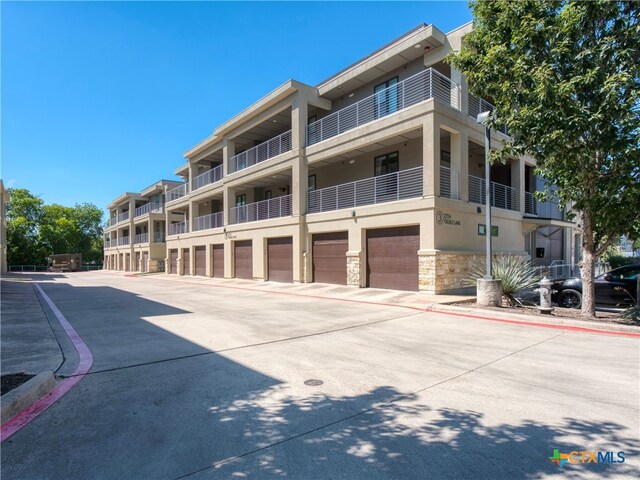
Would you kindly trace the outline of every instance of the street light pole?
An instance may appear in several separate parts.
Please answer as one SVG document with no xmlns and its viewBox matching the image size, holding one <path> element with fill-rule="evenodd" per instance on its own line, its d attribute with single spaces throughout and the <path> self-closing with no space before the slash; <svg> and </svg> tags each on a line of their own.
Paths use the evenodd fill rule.
<svg viewBox="0 0 640 480">
<path fill-rule="evenodd" d="M 486 219 L 486 272 L 485 279 L 493 279 L 492 256 L 492 225 L 491 186 L 491 167 L 489 159 L 490 153 L 490 127 L 488 123 L 491 112 L 487 111 L 477 115 L 477 123 L 485 125 L 485 138 L 484 142 L 485 146 L 485 197 Z"/>
</svg>

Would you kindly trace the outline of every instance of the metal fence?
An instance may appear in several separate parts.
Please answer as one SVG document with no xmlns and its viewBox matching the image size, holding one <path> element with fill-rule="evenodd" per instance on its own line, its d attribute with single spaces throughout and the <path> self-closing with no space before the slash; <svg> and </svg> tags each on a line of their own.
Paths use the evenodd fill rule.
<svg viewBox="0 0 640 480">
<path fill-rule="evenodd" d="M 511 210 L 519 211 L 518 198 L 518 188 L 512 187 L 495 182 L 491 182 L 491 204 L 493 207 Z M 485 179 L 469 175 L 469 202 L 480 204 L 485 204 Z"/>
<path fill-rule="evenodd" d="M 456 83 L 432 68 L 428 68 L 402 81 L 353 104 L 328 115 L 319 120 L 308 125 L 307 130 L 307 144 L 312 145 L 372 121 L 386 116 L 431 98 L 435 98 L 444 103 L 460 111 L 459 89 Z"/>
<path fill-rule="evenodd" d="M 581 277 L 581 271 L 579 265 L 573 264 L 552 263 L 552 265 L 533 267 L 539 272 L 541 276 L 545 276 L 551 280 L 557 280 L 577 277 Z M 608 272 L 611 269 L 609 264 L 603 261 L 599 261 L 595 263 L 594 272 L 594 276 L 598 276 Z"/>
<path fill-rule="evenodd" d="M 410 169 L 329 187 L 309 192 L 307 210 L 309 214 L 380 203 L 423 196 L 423 166 Z"/>
<path fill-rule="evenodd" d="M 459 172 L 448 167 L 442 166 L 440 168 L 440 196 L 455 199 L 460 199 Z"/>
<path fill-rule="evenodd" d="M 230 215 L 229 224 L 235 224 L 263 220 L 288 216 L 292 215 L 292 194 L 274 198 L 253 203 L 246 205 L 234 207 L 230 209 Z"/>
<path fill-rule="evenodd" d="M 165 242 L 165 233 L 156 231 L 155 233 L 154 231 L 154 242 L 156 242 L 160 243 Z"/>
<path fill-rule="evenodd" d="M 136 208 L 134 212 L 134 217 L 138 217 L 147 214 L 151 212 L 156 213 L 163 213 L 163 204 L 159 203 L 148 203 Z"/>
<path fill-rule="evenodd" d="M 128 236 L 122 236 L 124 237 L 119 237 L 117 240 L 119 246 L 125 245 L 129 245 L 130 243 L 130 237 Z"/>
<path fill-rule="evenodd" d="M 193 231 L 197 231 L 215 228 L 222 227 L 224 223 L 224 212 L 218 212 L 193 218 L 192 224 L 193 226 Z"/>
<path fill-rule="evenodd" d="M 187 221 L 182 221 L 184 222 L 179 222 L 173 223 L 169 225 L 169 231 L 168 235 L 175 235 L 187 233 L 189 232 L 188 223 Z"/>
<path fill-rule="evenodd" d="M 136 244 L 147 243 L 149 242 L 149 234 L 147 233 L 142 233 L 140 234 L 136 234 L 134 239 L 134 243 Z"/>
<path fill-rule="evenodd" d="M 129 219 L 129 211 L 121 213 L 117 216 L 117 221 L 118 223 Z"/>
<path fill-rule="evenodd" d="M 292 150 L 292 132 L 290 130 L 275 137 L 252 148 L 238 154 L 229 159 L 229 173 L 231 173 L 242 170 L 288 151 Z"/>
<path fill-rule="evenodd" d="M 487 101 L 480 97 L 473 96 L 472 94 L 468 94 L 468 115 L 476 119 L 478 114 L 487 111 L 493 112 L 495 110 L 495 106 Z M 496 129 L 506 135 L 509 135 L 508 129 L 504 126 L 500 126 Z"/>
<path fill-rule="evenodd" d="M 166 202 L 170 202 L 186 196 L 189 190 L 189 183 L 185 181 L 185 183 L 173 189 L 168 191 L 167 193 Z"/>
<path fill-rule="evenodd" d="M 9 272 L 44 272 L 49 271 L 50 266 L 44 265 L 9 265 L 7 268 Z M 82 271 L 88 271 L 99 270 L 103 269 L 103 265 L 84 265 L 79 269 Z"/>
<path fill-rule="evenodd" d="M 193 190 L 196 190 L 210 184 L 220 181 L 223 177 L 223 165 L 219 165 L 193 178 Z"/>
</svg>

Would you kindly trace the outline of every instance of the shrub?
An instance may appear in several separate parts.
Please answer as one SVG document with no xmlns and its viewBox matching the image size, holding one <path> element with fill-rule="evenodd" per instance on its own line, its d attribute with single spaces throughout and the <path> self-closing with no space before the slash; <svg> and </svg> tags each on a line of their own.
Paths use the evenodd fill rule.
<svg viewBox="0 0 640 480">
<path fill-rule="evenodd" d="M 640 322 L 640 307 L 639 305 L 635 305 L 633 306 L 628 308 L 621 313 L 620 317 L 624 319 L 633 321 L 634 322 Z"/>
<path fill-rule="evenodd" d="M 527 261 L 524 257 L 509 254 L 494 256 L 492 264 L 494 277 L 502 281 L 502 291 L 503 295 L 511 305 L 522 305 L 514 296 L 517 292 L 533 288 L 538 284 L 542 278 L 538 269 L 536 269 L 532 261 Z M 466 281 L 467 285 L 476 286 L 476 281 L 484 277 L 486 270 L 486 262 L 484 259 L 474 263 L 469 276 Z"/>
<path fill-rule="evenodd" d="M 640 257 L 626 257 L 621 255 L 615 254 L 611 254 L 606 257 L 606 261 L 610 264 L 611 269 L 619 268 L 619 267 L 631 264 L 640 263 Z"/>
</svg>

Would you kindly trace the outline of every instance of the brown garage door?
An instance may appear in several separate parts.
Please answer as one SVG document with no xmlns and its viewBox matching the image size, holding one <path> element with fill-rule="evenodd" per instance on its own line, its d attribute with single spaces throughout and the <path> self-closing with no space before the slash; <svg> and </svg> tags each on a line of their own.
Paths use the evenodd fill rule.
<svg viewBox="0 0 640 480">
<path fill-rule="evenodd" d="M 172 274 L 176 274 L 178 273 L 177 269 L 178 251 L 177 249 L 171 249 L 170 252 L 170 273 Z"/>
<path fill-rule="evenodd" d="M 418 263 L 417 251 L 419 250 L 419 225 L 410 227 L 403 227 L 371 230 L 367 230 L 367 286 L 378 288 L 417 291 L 419 286 Z"/>
<path fill-rule="evenodd" d="M 292 237 L 285 237 L 279 238 L 268 239 L 267 243 L 268 253 L 268 280 L 271 281 L 293 283 L 293 252 Z"/>
<path fill-rule="evenodd" d="M 133 270 L 137 272 L 140 264 L 141 256 L 141 252 L 135 252 L 135 262 L 133 266 Z"/>
<path fill-rule="evenodd" d="M 348 250 L 348 234 L 346 231 L 323 234 L 319 234 L 313 235 L 312 240 L 313 250 L 312 255 L 313 267 L 313 282 L 347 285 L 347 267 L 346 254 Z"/>
<path fill-rule="evenodd" d="M 131 257 L 129 253 L 125 254 L 125 271 L 129 272 L 130 270 L 130 265 Z"/>
<path fill-rule="evenodd" d="M 234 243 L 235 273 L 236 278 L 253 279 L 252 254 L 252 240 L 247 241 L 238 241 Z"/>
<path fill-rule="evenodd" d="M 212 267 L 213 276 L 219 278 L 224 278 L 224 245 L 222 244 L 211 245 L 212 251 L 213 269 Z"/>
<path fill-rule="evenodd" d="M 186 275 L 191 275 L 190 251 L 190 249 L 189 248 L 185 248 L 184 250 L 183 248 L 182 258 L 183 274 Z"/>
<path fill-rule="evenodd" d="M 206 246 L 195 246 L 195 274 L 199 276 L 206 276 Z"/>
<path fill-rule="evenodd" d="M 142 251 L 142 263 L 141 270 L 142 272 L 146 272 L 147 271 L 148 259 L 148 251 L 144 251 L 143 253 Z"/>
</svg>

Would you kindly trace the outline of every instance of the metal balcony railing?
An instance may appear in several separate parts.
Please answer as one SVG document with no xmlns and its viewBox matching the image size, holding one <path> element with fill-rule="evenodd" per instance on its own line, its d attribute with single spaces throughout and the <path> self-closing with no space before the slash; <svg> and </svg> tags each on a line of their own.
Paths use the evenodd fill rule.
<svg viewBox="0 0 640 480">
<path fill-rule="evenodd" d="M 112 240 L 107 239 L 103 241 L 104 248 L 109 248 L 117 245 L 117 241 L 115 240 L 116 239 Z"/>
<path fill-rule="evenodd" d="M 170 224 L 169 227 L 169 231 L 168 235 L 175 235 L 187 233 L 189 232 L 188 224 L 187 220 L 183 222 L 179 222 Z"/>
<path fill-rule="evenodd" d="M 163 205 L 160 203 L 148 203 L 136 208 L 134 212 L 134 218 L 153 212 L 154 213 L 163 213 Z"/>
<path fill-rule="evenodd" d="M 422 196 L 423 190 L 423 166 L 397 172 L 369 178 L 308 192 L 308 200 L 307 210 L 309 214 L 380 203 L 400 200 Z"/>
<path fill-rule="evenodd" d="M 292 194 L 274 198 L 240 206 L 230 208 L 230 224 L 234 224 L 257 221 L 288 216 L 292 215 Z"/>
<path fill-rule="evenodd" d="M 173 189 L 168 191 L 167 194 L 166 201 L 169 202 L 176 200 L 183 197 L 187 195 L 189 191 L 189 183 L 185 181 L 185 183 Z"/>
<path fill-rule="evenodd" d="M 192 224 L 193 228 L 193 231 L 197 231 L 215 228 L 222 227 L 224 224 L 224 212 L 218 212 L 193 218 Z"/>
<path fill-rule="evenodd" d="M 155 232 L 153 237 L 153 241 L 158 243 L 162 243 L 165 242 L 165 233 L 163 232 Z"/>
<path fill-rule="evenodd" d="M 106 222 L 106 226 L 107 228 L 114 225 L 118 222 L 117 217 L 118 216 L 116 216 L 109 218 Z"/>
<path fill-rule="evenodd" d="M 441 166 L 440 169 L 440 196 L 455 199 L 460 199 L 459 174 L 458 170 L 453 170 L 449 167 Z"/>
<path fill-rule="evenodd" d="M 118 223 L 129 219 L 129 213 L 127 210 L 126 212 L 120 213 L 117 217 L 117 219 Z"/>
<path fill-rule="evenodd" d="M 510 210 L 519 210 L 518 199 L 518 188 L 512 187 L 491 181 L 491 204 L 493 207 Z M 480 204 L 485 204 L 485 179 L 469 175 L 469 202 Z"/>
<path fill-rule="evenodd" d="M 468 96 L 468 113 L 472 118 L 476 119 L 478 114 L 487 111 L 493 112 L 495 110 L 495 106 L 490 103 L 482 98 L 474 96 L 470 93 Z M 496 129 L 506 135 L 509 135 L 508 129 L 504 126 L 501 126 Z"/>
<path fill-rule="evenodd" d="M 525 192 L 525 213 L 528 214 L 537 215 L 537 201 L 534 196 L 535 195 L 531 192 Z"/>
<path fill-rule="evenodd" d="M 147 233 L 140 233 L 142 234 L 137 234 L 135 235 L 134 242 L 135 244 L 148 243 L 149 239 L 149 234 Z"/>
<path fill-rule="evenodd" d="M 308 125 L 307 130 L 307 144 L 312 145 L 375 120 L 389 115 L 431 98 L 434 98 L 460 111 L 459 87 L 456 83 L 432 68 L 428 68 L 396 84 L 355 103 L 330 114 L 323 118 Z"/>
<path fill-rule="evenodd" d="M 196 190 L 210 184 L 220 181 L 223 177 L 223 165 L 219 165 L 193 178 L 193 190 Z"/>
<path fill-rule="evenodd" d="M 229 173 L 233 173 L 242 170 L 288 151 L 292 150 L 291 130 L 289 130 L 252 148 L 238 154 L 229 159 Z"/>
<path fill-rule="evenodd" d="M 130 244 L 130 237 L 128 236 L 124 236 L 117 239 L 117 241 L 119 246 L 128 245 Z"/>
</svg>

